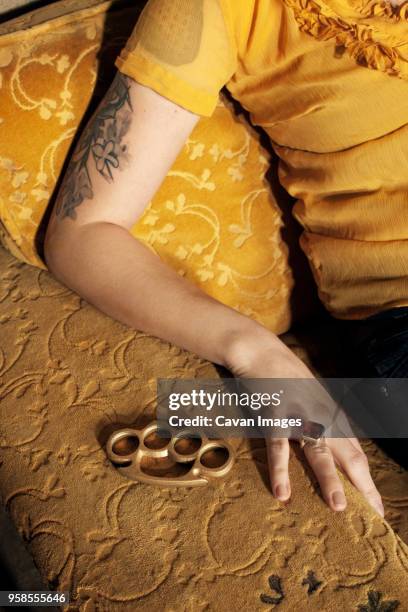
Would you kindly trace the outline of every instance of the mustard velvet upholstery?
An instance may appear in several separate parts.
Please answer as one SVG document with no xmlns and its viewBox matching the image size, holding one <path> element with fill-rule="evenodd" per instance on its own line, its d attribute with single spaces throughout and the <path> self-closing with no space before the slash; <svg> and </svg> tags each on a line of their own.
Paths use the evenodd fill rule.
<svg viewBox="0 0 408 612">
<path fill-rule="evenodd" d="M 73 601 L 68 610 L 92 611 L 251 612 L 309 610 L 316 612 L 394 610 L 397 600 L 402 611 L 408 603 L 408 549 L 396 532 L 408 542 L 407 474 L 370 442 L 366 445 L 374 477 L 385 498 L 386 521 L 375 514 L 351 485 L 345 485 L 350 505 L 345 513 L 333 514 L 322 500 L 297 445 L 292 445 L 291 468 L 293 499 L 284 506 L 273 498 L 268 487 L 265 450 L 262 441 L 235 440 L 239 458 L 229 476 L 200 489 L 169 489 L 133 483 L 121 477 L 106 459 L 102 444 L 116 423 L 129 424 L 154 414 L 157 377 L 217 378 L 216 368 L 196 356 L 117 323 L 56 282 L 47 272 L 18 261 L 0 246 L 0 497 L 36 562 L 43 578 L 53 589 L 69 590 Z M 306 360 L 309 350 L 293 335 L 285 337 L 288 345 Z"/>
<path fill-rule="evenodd" d="M 106 460 L 103 446 L 109 433 L 118 423 L 129 424 L 154 416 L 157 377 L 217 378 L 214 366 L 190 353 L 114 322 L 54 280 L 41 266 L 33 241 L 74 132 L 92 93 L 92 71 L 104 28 L 128 28 L 135 9 L 107 13 L 111 2 L 84 9 L 83 0 L 72 0 L 30 15 L 19 21 L 20 34 L 3 35 L 0 45 L 2 83 L 1 96 L 1 213 L 4 241 L 16 257 L 0 246 L 0 497 L 36 562 L 44 581 L 53 589 L 71 591 L 70 611 L 218 612 L 279 610 L 346 611 L 404 609 L 408 600 L 408 556 L 407 481 L 407 474 L 370 442 L 365 444 L 375 479 L 385 499 L 386 520 L 379 519 L 350 485 L 345 483 L 350 505 L 345 513 L 333 514 L 324 503 L 297 446 L 292 446 L 291 469 L 293 499 L 283 506 L 271 496 L 268 485 L 265 451 L 262 441 L 236 441 L 238 460 L 228 477 L 201 489 L 168 489 L 127 482 Z M 217 116 L 233 135 L 229 146 L 222 128 L 202 122 L 182 153 L 181 174 L 167 177 L 168 194 L 151 204 L 138 229 L 150 245 L 175 264 L 181 273 L 192 274 L 202 268 L 200 257 L 208 253 L 210 239 L 239 241 L 232 249 L 236 259 L 218 255 L 214 261 L 239 266 L 239 255 L 256 236 L 246 236 L 255 228 L 259 234 L 263 219 L 273 219 L 268 230 L 276 273 L 290 280 L 284 248 L 278 240 L 280 222 L 271 194 L 262 192 L 243 208 L 245 218 L 222 216 L 220 232 L 211 211 L 216 202 L 213 191 L 201 186 L 212 181 L 223 196 L 227 178 L 238 207 L 250 191 L 238 177 L 250 166 L 260 169 L 255 176 L 264 189 L 261 172 L 265 165 L 256 138 L 221 105 Z M 289 347 L 308 362 L 309 350 L 294 334 L 283 336 Z M 192 244 L 179 236 L 192 214 L 200 229 Z M 213 263 L 212 287 L 226 288 L 222 271 Z M 2 103 L 13 95 L 29 109 Z M 215 215 L 225 214 L 226 200 L 219 198 Z M 205 245 L 201 253 L 191 250 L 197 242 Z M 39 60 L 27 65 L 36 47 Z M 259 212 L 268 202 L 270 218 Z M 59 46 L 65 35 L 69 41 L 62 52 Z M 265 272 L 265 260 L 260 258 L 258 269 Z M 217 178 L 217 163 L 226 177 Z M 45 132 L 50 148 L 44 147 Z"/>
<path fill-rule="evenodd" d="M 182 275 L 191 280 L 212 296 L 259 321 L 277 333 L 286 331 L 291 323 L 291 297 L 293 277 L 288 260 L 288 250 L 281 236 L 282 222 L 280 209 L 272 190 L 264 177 L 270 161 L 256 134 L 244 119 L 236 116 L 228 102 L 221 100 L 213 116 L 201 120 L 154 199 L 132 232 Z M 53 193 L 67 153 L 94 92 L 97 71 L 112 74 L 114 59 L 125 42 L 144 2 L 135 2 L 129 9 L 112 2 L 76 2 L 62 2 L 37 12 L 29 20 L 19 19 L 14 25 L 6 24 L 0 31 L 0 213 L 2 243 L 17 257 L 35 266 L 45 267 L 38 253 L 38 230 Z"/>
</svg>

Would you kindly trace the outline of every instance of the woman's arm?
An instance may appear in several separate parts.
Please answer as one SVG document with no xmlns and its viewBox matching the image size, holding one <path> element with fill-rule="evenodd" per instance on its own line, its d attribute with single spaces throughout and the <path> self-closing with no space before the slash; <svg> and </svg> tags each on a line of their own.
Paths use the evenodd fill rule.
<svg viewBox="0 0 408 612">
<path fill-rule="evenodd" d="M 309 378 L 313 375 L 276 336 L 257 323 L 215 300 L 181 277 L 129 233 L 155 194 L 199 118 L 118 72 L 104 99 L 81 136 L 66 173 L 48 226 L 45 243 L 45 258 L 48 267 L 55 277 L 108 315 L 132 327 L 159 337 L 198 354 L 204 358 L 229 368 L 235 375 L 256 378 Z M 342 456 L 339 461 L 355 484 L 375 507 L 379 509 L 380 497 L 373 484 L 361 449 L 346 440 L 339 443 Z M 270 471 L 273 491 L 279 499 L 287 499 L 290 494 L 288 471 L 288 440 L 269 442 Z M 335 469 L 331 452 L 317 456 L 308 451 L 326 500 L 334 510 L 343 509 L 345 504 L 336 505 L 333 495 L 337 492 L 344 496 L 342 486 Z"/>
<path fill-rule="evenodd" d="M 48 267 L 55 277 L 112 317 L 132 327 L 160 337 L 222 365 L 226 365 L 228 347 L 233 344 L 235 338 L 260 326 L 210 297 L 180 276 L 163 262 L 129 232 L 155 194 L 199 118 L 118 72 L 108 93 L 85 130 L 74 153 L 57 199 L 47 231 L 45 243 L 45 258 Z"/>
</svg>

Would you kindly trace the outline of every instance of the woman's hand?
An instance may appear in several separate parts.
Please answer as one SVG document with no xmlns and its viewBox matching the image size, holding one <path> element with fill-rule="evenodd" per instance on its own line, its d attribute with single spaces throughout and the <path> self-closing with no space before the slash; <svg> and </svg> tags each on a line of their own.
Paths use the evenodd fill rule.
<svg viewBox="0 0 408 612">
<path fill-rule="evenodd" d="M 326 503 L 335 511 L 341 511 L 345 509 L 347 504 L 343 487 L 337 472 L 336 466 L 340 467 L 347 475 L 356 488 L 362 493 L 369 503 L 380 515 L 384 517 L 384 510 L 380 495 L 374 484 L 370 473 L 367 459 L 357 439 L 353 438 L 328 438 L 322 443 L 314 446 L 306 444 L 304 448 L 305 455 L 318 480 Z M 289 455 L 289 439 L 267 439 L 267 448 L 270 477 L 274 495 L 281 501 L 287 501 L 291 494 L 288 465 Z"/>
<path fill-rule="evenodd" d="M 356 438 L 325 438 L 317 445 L 305 444 L 304 449 L 305 455 L 318 480 L 325 502 L 335 511 L 345 510 L 347 504 L 343 487 L 336 468 L 341 468 L 358 490 L 362 493 L 369 503 L 380 515 L 384 517 L 384 510 L 380 495 L 374 483 L 369 470 L 368 460 Z M 314 379 L 312 372 L 276 336 L 265 330 L 260 330 L 249 338 L 243 336 L 232 343 L 228 359 L 228 366 L 234 375 L 241 378 L 302 379 Z M 267 438 L 267 450 L 270 478 L 274 496 L 281 501 L 286 501 L 292 496 L 289 475 L 289 440 L 285 438 L 271 438 Z"/>
</svg>

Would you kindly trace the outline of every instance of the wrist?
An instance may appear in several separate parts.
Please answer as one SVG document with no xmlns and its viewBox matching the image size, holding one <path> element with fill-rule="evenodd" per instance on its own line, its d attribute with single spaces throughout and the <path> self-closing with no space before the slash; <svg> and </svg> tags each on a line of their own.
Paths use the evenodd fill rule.
<svg viewBox="0 0 408 612">
<path fill-rule="evenodd" d="M 276 352 L 283 346 L 277 335 L 249 318 L 241 328 L 230 331 L 225 343 L 224 342 L 223 361 L 223 365 L 232 372 L 235 376 L 249 377 L 258 370 L 257 364 L 264 354 L 271 352 Z"/>
</svg>

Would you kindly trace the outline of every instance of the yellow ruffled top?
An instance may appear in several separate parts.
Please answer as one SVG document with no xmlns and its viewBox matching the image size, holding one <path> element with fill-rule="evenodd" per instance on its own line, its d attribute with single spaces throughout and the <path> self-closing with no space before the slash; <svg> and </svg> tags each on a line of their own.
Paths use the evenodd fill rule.
<svg viewBox="0 0 408 612">
<path fill-rule="evenodd" d="M 224 85 L 249 112 L 253 122 L 263 127 L 280 159 L 279 176 L 281 183 L 296 200 L 294 214 L 304 228 L 300 243 L 310 261 L 322 301 L 333 315 L 340 318 L 362 318 L 388 308 L 408 305 L 408 0 L 399 6 L 380 0 L 150 0 L 139 22 L 117 61 L 118 69 L 196 114 L 210 115 L 215 108 L 220 90 Z"/>
</svg>

